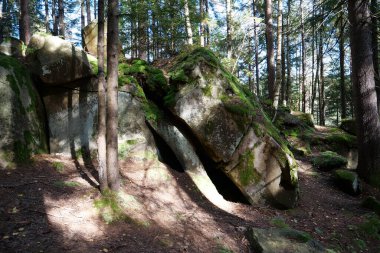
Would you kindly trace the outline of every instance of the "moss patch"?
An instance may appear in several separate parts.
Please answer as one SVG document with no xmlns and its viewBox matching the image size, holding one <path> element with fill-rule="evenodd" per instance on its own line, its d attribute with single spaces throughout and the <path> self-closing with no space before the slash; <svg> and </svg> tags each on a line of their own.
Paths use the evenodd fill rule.
<svg viewBox="0 0 380 253">
<path fill-rule="evenodd" d="M 378 201 L 375 197 L 371 196 L 369 197 L 368 197 L 362 202 L 362 206 L 369 209 L 373 211 L 379 215 L 380 215 L 380 201 Z"/>
<path fill-rule="evenodd" d="M 254 167 L 254 162 L 255 156 L 254 158 L 254 153 L 250 151 L 246 151 L 243 155 L 240 156 L 240 162 L 238 166 L 240 183 L 244 186 L 247 186 L 252 183 L 256 183 L 260 181 L 261 180 L 261 176 L 256 170 Z"/>
<path fill-rule="evenodd" d="M 347 164 L 347 160 L 345 157 L 341 156 L 334 152 L 330 151 L 324 151 L 326 152 L 322 152 L 311 160 L 312 164 L 318 169 L 327 171 L 330 170 L 337 168 L 343 167 Z"/>
</svg>

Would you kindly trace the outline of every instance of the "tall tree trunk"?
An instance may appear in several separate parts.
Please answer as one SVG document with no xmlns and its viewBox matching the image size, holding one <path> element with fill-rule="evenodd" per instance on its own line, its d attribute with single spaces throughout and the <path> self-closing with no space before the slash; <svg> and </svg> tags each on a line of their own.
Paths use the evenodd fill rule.
<svg viewBox="0 0 380 253">
<path fill-rule="evenodd" d="M 29 0 L 20 0 L 20 12 L 21 10 L 20 17 L 20 38 L 27 46 L 29 43 L 31 35 L 30 30 L 30 20 L 28 8 L 29 6 Z"/>
<path fill-rule="evenodd" d="M 291 95 L 291 57 L 290 38 L 290 24 L 291 4 L 291 0 L 289 0 L 287 4 L 288 4 L 287 19 L 287 27 L 286 38 L 287 36 L 286 43 L 286 52 L 287 50 L 286 59 L 287 57 L 286 62 L 287 63 L 286 70 L 286 77 L 287 75 L 286 82 L 286 88 L 284 97 L 285 101 L 285 105 L 290 107 Z"/>
<path fill-rule="evenodd" d="M 89 25 L 91 21 L 91 5 L 90 0 L 86 0 L 86 11 L 87 25 Z"/>
<path fill-rule="evenodd" d="M 320 125 L 324 126 L 325 124 L 325 107 L 326 109 L 325 101 L 324 72 L 323 50 L 323 39 L 324 27 L 323 22 L 320 28 L 320 40 L 319 45 L 320 65 L 320 74 L 319 81 L 320 79 L 319 88 L 319 120 Z M 321 15 L 323 18 L 324 14 L 324 7 L 322 7 Z"/>
<path fill-rule="evenodd" d="M 86 0 L 81 0 L 81 4 L 80 8 L 81 12 L 81 35 L 82 45 L 83 49 L 85 47 L 84 34 L 85 20 L 85 16 L 84 18 L 85 13 L 84 2 Z"/>
<path fill-rule="evenodd" d="M 53 27 L 53 35 L 56 36 L 58 35 L 58 17 L 56 12 L 57 6 L 57 0 L 52 0 L 52 11 Z"/>
<path fill-rule="evenodd" d="M 377 95 L 377 105 L 380 113 L 380 82 L 379 63 L 379 59 L 378 55 L 379 51 L 378 34 L 378 19 L 377 15 L 378 9 L 378 5 L 377 0 L 371 0 L 371 6 L 372 34 L 372 40 L 373 58 L 373 62 L 375 74 L 375 84 Z"/>
<path fill-rule="evenodd" d="M 49 7 L 48 0 L 45 0 L 44 5 L 45 3 L 45 27 L 46 33 L 50 33 L 49 20 Z"/>
<path fill-rule="evenodd" d="M 274 56 L 273 35 L 273 30 L 272 9 L 272 1 L 270 0 L 265 0 L 265 12 L 266 34 L 267 56 L 267 63 L 268 81 L 268 85 L 269 99 L 273 102 L 275 98 L 275 73 Z"/>
<path fill-rule="evenodd" d="M 64 38 L 65 38 L 65 32 L 64 15 L 64 4 L 63 0 L 58 0 L 58 31 L 60 36 Z"/>
<path fill-rule="evenodd" d="M 201 47 L 204 47 L 205 45 L 205 23 L 204 6 L 204 0 L 200 0 L 199 2 L 200 12 L 200 16 L 201 20 L 200 25 L 200 43 Z"/>
<path fill-rule="evenodd" d="M 348 0 L 348 13 L 351 26 L 350 38 L 351 44 L 352 70 L 352 78 L 355 97 L 355 103 L 356 121 L 358 141 L 358 174 L 367 182 L 376 186 L 380 187 L 380 123 L 377 105 L 377 98 L 375 90 L 375 83 L 372 50 L 372 45 L 369 6 L 369 0 Z"/>
<path fill-rule="evenodd" d="M 255 0 L 253 0 L 252 3 L 253 8 L 254 24 L 254 31 L 255 55 L 255 73 L 256 89 L 256 93 L 259 98 L 261 94 L 260 95 L 259 77 L 259 65 L 258 60 L 259 62 L 258 44 L 258 37 L 256 23 L 257 10 L 256 7 Z"/>
<path fill-rule="evenodd" d="M 227 30 L 226 33 L 227 54 L 227 58 L 231 59 L 232 57 L 232 13 L 231 4 L 231 0 L 226 0 L 226 26 Z"/>
<path fill-rule="evenodd" d="M 97 19 L 98 15 L 97 14 L 97 1 L 95 0 L 93 1 L 94 7 L 94 19 Z"/>
<path fill-rule="evenodd" d="M 190 18 L 190 14 L 188 0 L 184 0 L 185 19 L 186 27 L 187 37 L 187 41 L 188 45 L 192 45 L 193 43 L 193 34 L 191 24 Z"/>
<path fill-rule="evenodd" d="M 279 97 L 280 89 L 282 81 L 282 7 L 282 0 L 278 0 L 278 7 L 277 28 L 277 48 L 276 65 L 276 69 L 277 69 L 276 73 L 276 77 L 274 93 L 274 97 L 273 104 L 274 108 L 278 108 L 279 101 Z"/>
<path fill-rule="evenodd" d="M 118 83 L 118 66 L 119 44 L 118 11 L 118 0 L 108 0 L 107 41 L 107 118 L 107 132 L 106 136 L 107 142 L 107 176 L 109 188 L 114 191 L 119 191 L 120 187 L 119 167 L 118 160 Z"/>
<path fill-rule="evenodd" d="M 346 99 L 345 78 L 345 69 L 344 64 L 345 60 L 344 43 L 344 32 L 345 28 L 344 21 L 344 12 L 342 9 L 342 15 L 340 21 L 340 31 L 339 42 L 340 62 L 340 96 L 341 118 L 343 119 L 347 117 L 346 104 Z M 342 8 L 343 10 L 343 5 Z"/>
<path fill-rule="evenodd" d="M 206 41 L 205 45 L 208 46 L 210 43 L 210 38 L 211 40 L 210 33 L 210 29 L 208 23 L 206 23 Z M 205 15 L 208 19 L 209 14 L 208 9 L 209 11 L 209 5 L 208 0 L 203 0 L 205 4 Z"/>
<path fill-rule="evenodd" d="M 300 4 L 301 22 L 301 62 L 302 60 L 301 66 L 302 70 L 301 79 L 301 83 L 302 103 L 302 112 L 306 112 L 306 87 L 305 83 L 306 77 L 305 73 L 306 63 L 306 57 L 305 38 L 304 23 L 304 19 L 303 0 L 300 0 Z"/>
<path fill-rule="evenodd" d="M 310 110 L 310 111 L 313 116 L 314 110 L 313 106 L 314 108 L 315 92 L 316 92 L 315 87 L 316 87 L 315 83 L 315 79 L 316 75 L 314 74 L 315 60 L 315 43 L 316 39 L 315 26 L 315 22 L 312 22 L 312 40 L 311 38 L 312 47 L 311 52 L 312 50 L 312 66 L 311 70 L 312 74 L 311 83 L 311 91 Z M 313 0 L 312 5 L 313 3 L 312 15 L 313 20 L 315 17 L 315 0 Z"/>
<path fill-rule="evenodd" d="M 104 0 L 98 0 L 98 40 L 97 50 L 98 60 L 98 136 L 97 140 L 98 148 L 98 169 L 99 177 L 100 189 L 103 193 L 108 188 L 107 171 L 106 152 L 107 154 L 106 137 L 106 87 L 104 65 Z"/>
</svg>

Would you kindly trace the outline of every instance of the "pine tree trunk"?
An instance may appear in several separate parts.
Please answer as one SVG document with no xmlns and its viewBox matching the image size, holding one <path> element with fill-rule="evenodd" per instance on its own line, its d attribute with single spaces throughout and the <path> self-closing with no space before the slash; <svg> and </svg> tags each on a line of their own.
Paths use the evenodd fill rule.
<svg viewBox="0 0 380 253">
<path fill-rule="evenodd" d="M 185 19 L 186 27 L 187 37 L 187 41 L 188 45 L 192 45 L 193 43 L 193 36 L 191 24 L 190 18 L 190 14 L 188 0 L 184 0 Z"/>
<path fill-rule="evenodd" d="M 98 18 L 97 11 L 97 6 L 98 8 L 97 1 L 95 0 L 93 1 L 94 7 L 94 19 L 97 19 Z"/>
<path fill-rule="evenodd" d="M 277 48 L 276 65 L 276 69 L 277 69 L 276 73 L 276 77 L 274 93 L 273 105 L 276 110 L 278 107 L 279 101 L 279 97 L 280 89 L 282 81 L 282 71 L 281 73 L 282 67 L 282 0 L 278 0 L 278 7 L 277 28 Z"/>
<path fill-rule="evenodd" d="M 267 63 L 268 81 L 268 85 L 269 99 L 273 102 L 275 98 L 275 73 L 274 56 L 273 35 L 273 30 L 272 9 L 272 1 L 270 0 L 265 0 L 265 12 L 266 34 L 267 56 Z"/>
<path fill-rule="evenodd" d="M 106 87 L 104 65 L 104 0 L 98 0 L 98 43 L 97 47 L 98 61 L 98 135 L 97 139 L 98 151 L 98 169 L 99 177 L 100 189 L 103 193 L 107 188 L 108 189 L 106 153 L 107 153 L 106 140 Z"/>
<path fill-rule="evenodd" d="M 306 63 L 306 57 L 305 38 L 304 23 L 303 4 L 303 0 L 300 0 L 300 4 L 301 22 L 301 62 L 302 60 L 301 66 L 302 70 L 301 79 L 301 84 L 302 104 L 302 112 L 306 112 L 306 87 L 305 83 L 306 77 L 305 73 Z"/>
<path fill-rule="evenodd" d="M 258 60 L 259 62 L 258 44 L 258 37 L 256 23 L 256 19 L 255 19 L 254 20 L 254 32 L 255 54 L 255 73 L 256 89 L 256 93 L 259 98 L 261 94 L 260 95 L 259 77 L 259 65 Z M 253 16 L 256 18 L 257 14 L 255 2 L 254 0 L 252 1 L 253 9 Z"/>
<path fill-rule="evenodd" d="M 344 45 L 344 12 L 342 12 L 342 15 L 340 21 L 340 31 L 339 42 L 340 62 L 340 96 L 341 118 L 343 119 L 347 117 L 346 106 L 346 99 L 345 78 L 345 71 L 344 62 L 345 58 Z"/>
<path fill-rule="evenodd" d="M 205 44 L 207 47 L 210 43 L 211 36 L 210 35 L 210 29 L 208 23 L 206 23 L 206 38 L 205 38 L 206 40 Z M 209 6 L 208 0 L 204 0 L 205 6 L 205 14 L 208 19 L 209 12 L 208 14 Z"/>
<path fill-rule="evenodd" d="M 85 16 L 84 18 L 85 13 L 84 2 L 86 0 L 81 0 L 81 4 L 80 8 L 81 12 L 81 35 L 82 45 L 83 49 L 85 47 L 84 34 L 85 20 Z"/>
<path fill-rule="evenodd" d="M 48 0 L 45 0 L 44 5 L 45 3 L 45 27 L 46 33 L 50 33 L 49 20 L 49 7 Z"/>
<path fill-rule="evenodd" d="M 287 29 L 286 38 L 287 36 L 286 43 L 286 52 L 287 50 L 286 59 L 287 57 L 286 62 L 287 66 L 286 67 L 286 88 L 284 97 L 285 101 L 285 105 L 290 107 L 291 95 L 291 57 L 290 38 L 290 24 L 291 4 L 291 0 L 288 1 L 288 5 L 287 22 Z"/>
<path fill-rule="evenodd" d="M 118 159 L 118 57 L 119 39 L 118 32 L 119 34 L 118 23 L 118 0 L 108 0 L 107 41 L 107 110 L 106 108 L 107 116 L 106 128 L 107 134 L 106 133 L 107 147 L 107 179 L 109 188 L 114 191 L 119 191 L 120 187 L 120 183 Z"/>
<path fill-rule="evenodd" d="M 369 7 L 369 0 L 348 0 L 348 7 L 349 19 L 351 26 L 350 41 L 351 41 L 352 75 L 353 86 L 355 97 L 355 104 L 356 120 L 358 143 L 358 174 L 367 182 L 376 186 L 380 187 L 380 123 L 377 105 L 377 98 L 375 90 L 375 83 L 372 50 L 372 40 Z"/>
<path fill-rule="evenodd" d="M 64 15 L 64 4 L 63 0 L 58 0 L 58 31 L 59 35 L 63 38 L 65 38 L 65 32 Z"/>
<path fill-rule="evenodd" d="M 29 6 L 29 0 L 20 0 L 20 39 L 26 44 L 24 45 L 28 45 L 30 40 L 31 35 L 30 30 L 30 20 L 28 8 Z"/>
<path fill-rule="evenodd" d="M 378 35 L 378 5 L 377 0 L 371 0 L 371 10 L 372 30 L 372 38 L 373 58 L 373 62 L 375 74 L 375 83 L 377 95 L 377 104 L 380 114 L 380 86 L 379 59 L 378 54 L 379 50 Z"/>
<path fill-rule="evenodd" d="M 199 2 L 200 12 L 200 16 L 201 20 L 200 25 L 200 43 L 201 47 L 204 47 L 205 45 L 205 23 L 204 6 L 204 0 L 200 0 Z"/>
<path fill-rule="evenodd" d="M 52 0 L 52 11 L 53 27 L 53 35 L 56 36 L 58 35 L 58 18 L 56 12 L 57 4 L 57 0 Z"/>
<path fill-rule="evenodd" d="M 231 28 L 232 22 L 232 13 L 231 4 L 231 0 L 226 0 L 226 27 L 227 29 L 226 34 L 227 54 L 227 58 L 230 59 L 232 58 L 232 26 Z"/>
<path fill-rule="evenodd" d="M 325 107 L 326 109 L 325 102 L 325 94 L 324 75 L 324 70 L 323 51 L 323 41 L 324 25 L 322 24 L 320 28 L 320 40 L 319 45 L 320 65 L 320 73 L 319 82 L 320 80 L 319 87 L 319 124 L 323 126 L 325 125 Z M 324 7 L 322 7 L 321 17 L 322 16 L 323 18 L 324 12 Z"/>
<path fill-rule="evenodd" d="M 312 74 L 311 83 L 311 92 L 310 111 L 313 116 L 314 110 L 313 106 L 314 108 L 315 90 L 315 76 L 314 72 L 315 62 L 315 43 L 316 39 L 315 28 L 315 22 L 312 22 L 312 35 L 311 39 L 312 49 L 311 48 L 312 54 L 312 66 L 311 70 Z M 312 18 L 315 18 L 315 0 L 313 0 Z"/>
<path fill-rule="evenodd" d="M 91 22 L 91 5 L 90 0 L 86 0 L 86 12 L 87 24 L 88 26 Z"/>
</svg>

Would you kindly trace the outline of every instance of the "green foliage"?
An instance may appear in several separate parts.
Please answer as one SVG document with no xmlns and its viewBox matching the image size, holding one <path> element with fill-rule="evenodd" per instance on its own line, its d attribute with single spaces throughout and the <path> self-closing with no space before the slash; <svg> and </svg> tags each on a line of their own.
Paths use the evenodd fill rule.
<svg viewBox="0 0 380 253">
<path fill-rule="evenodd" d="M 272 218 L 270 222 L 271 224 L 272 225 L 278 228 L 288 228 L 289 226 L 290 225 L 286 224 L 285 219 L 281 217 L 277 216 L 273 218 Z"/>
<path fill-rule="evenodd" d="M 378 215 L 368 215 L 366 221 L 359 225 L 358 229 L 367 236 L 372 237 L 378 239 L 380 239 L 380 220 Z"/>
<path fill-rule="evenodd" d="M 371 196 L 369 197 L 368 197 L 362 202 L 362 206 L 369 209 L 373 211 L 379 215 L 380 215 L 380 201 L 378 201 L 375 197 Z"/>
<path fill-rule="evenodd" d="M 52 165 L 55 169 L 57 172 L 62 173 L 64 172 L 64 164 L 61 162 L 53 162 Z"/>
<path fill-rule="evenodd" d="M 330 151 L 324 151 L 326 152 L 322 152 L 318 155 L 312 158 L 311 163 L 317 168 L 321 170 L 329 170 L 337 168 L 343 167 L 347 164 L 347 160 L 345 157 L 341 156 L 334 152 Z"/>
<path fill-rule="evenodd" d="M 132 140 L 127 140 L 121 144 L 119 145 L 118 150 L 118 155 L 119 159 L 125 159 L 127 156 L 129 152 L 138 142 L 138 140 L 134 140 L 134 139 Z"/>
</svg>

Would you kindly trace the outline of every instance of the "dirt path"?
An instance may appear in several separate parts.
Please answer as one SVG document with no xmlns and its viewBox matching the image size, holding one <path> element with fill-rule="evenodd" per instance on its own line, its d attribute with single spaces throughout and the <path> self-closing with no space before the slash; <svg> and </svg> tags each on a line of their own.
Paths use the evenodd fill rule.
<svg viewBox="0 0 380 253">
<path fill-rule="evenodd" d="M 379 241 L 360 234 L 356 227 L 365 221 L 368 211 L 360 207 L 361 199 L 370 194 L 379 197 L 379 193 L 365 186 L 365 191 L 360 197 L 352 197 L 337 190 L 330 181 L 328 175 L 313 170 L 307 162 L 299 161 L 301 167 L 299 175 L 300 179 L 301 196 L 298 208 L 290 210 L 277 210 L 270 207 L 254 207 L 236 203 L 229 203 L 231 207 L 228 212 L 216 207 L 203 197 L 185 174 L 168 168 L 155 160 L 137 159 L 125 161 L 121 166 L 124 186 L 124 219 L 107 224 L 107 209 L 96 208 L 94 204 L 100 197 L 98 190 L 89 184 L 96 181 L 83 165 L 66 157 L 47 155 L 35 156 L 32 163 L 18 166 L 11 170 L 0 169 L 0 252 L 164 252 L 250 252 L 244 233 L 248 226 L 265 227 L 272 226 L 280 221 L 293 227 L 307 232 L 327 246 L 341 252 L 380 252 Z"/>
</svg>

